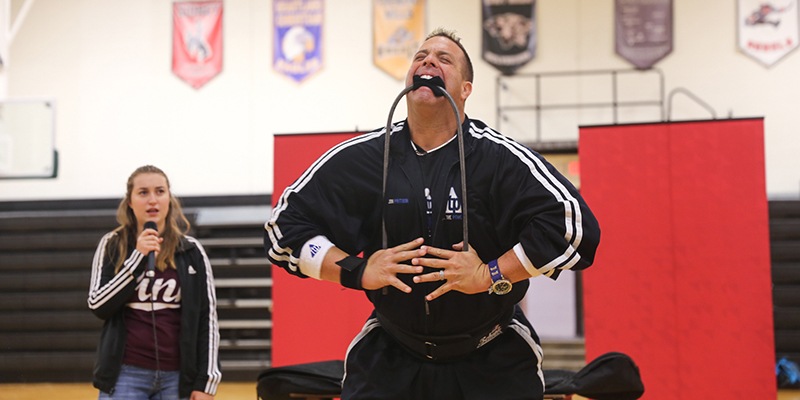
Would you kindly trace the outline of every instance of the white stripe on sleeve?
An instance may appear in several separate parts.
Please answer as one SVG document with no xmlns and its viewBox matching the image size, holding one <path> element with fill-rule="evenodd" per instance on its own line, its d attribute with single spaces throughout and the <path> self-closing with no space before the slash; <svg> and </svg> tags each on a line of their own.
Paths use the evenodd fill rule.
<svg viewBox="0 0 800 400">
<path fill-rule="evenodd" d="M 521 243 L 517 243 L 513 248 L 515 254 L 527 272 L 531 273 L 531 277 L 536 277 L 542 273 L 534 266 L 525 253 Z"/>
<path fill-rule="evenodd" d="M 208 349 L 207 370 L 208 380 L 205 387 L 204 392 L 212 395 L 216 394 L 217 388 L 221 380 L 222 374 L 219 368 L 218 351 L 220 343 L 220 338 L 216 305 L 216 298 L 214 281 L 212 267 L 207 255 L 201 243 L 196 239 L 189 236 L 185 236 L 187 240 L 196 245 L 202 256 L 206 272 L 206 287 L 209 304 L 208 313 Z"/>
</svg>

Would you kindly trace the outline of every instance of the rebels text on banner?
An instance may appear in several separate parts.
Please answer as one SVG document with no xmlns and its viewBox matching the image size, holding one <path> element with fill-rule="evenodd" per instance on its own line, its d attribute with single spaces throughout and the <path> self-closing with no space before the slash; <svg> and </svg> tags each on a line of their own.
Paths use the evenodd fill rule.
<svg viewBox="0 0 800 400">
<path fill-rule="evenodd" d="M 773 65 L 788 54 L 798 46 L 800 31 L 798 20 L 798 0 L 738 0 L 738 46 L 741 51 L 768 67 Z"/>
</svg>

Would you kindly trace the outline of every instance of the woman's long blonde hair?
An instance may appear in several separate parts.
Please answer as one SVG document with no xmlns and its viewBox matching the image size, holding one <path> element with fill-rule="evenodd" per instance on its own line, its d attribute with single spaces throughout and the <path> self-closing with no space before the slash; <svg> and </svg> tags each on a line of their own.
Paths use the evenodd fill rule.
<svg viewBox="0 0 800 400">
<path fill-rule="evenodd" d="M 127 180 L 127 190 L 125 198 L 121 201 L 117 211 L 116 218 L 121 225 L 114 230 L 118 236 L 116 270 L 118 272 L 127 257 L 129 245 L 135 247 L 138 230 L 137 220 L 133 211 L 130 206 L 130 202 L 133 189 L 134 179 L 139 175 L 145 173 L 154 173 L 162 175 L 166 181 L 170 198 L 169 209 L 165 221 L 163 232 L 159 232 L 159 236 L 163 238 L 160 250 L 156 258 L 156 267 L 163 272 L 167 267 L 175 268 L 174 257 L 175 252 L 180 244 L 182 236 L 188 233 L 191 225 L 183 213 L 178 199 L 172 194 L 167 176 L 161 169 L 151 165 L 146 165 L 136 169 Z"/>
</svg>

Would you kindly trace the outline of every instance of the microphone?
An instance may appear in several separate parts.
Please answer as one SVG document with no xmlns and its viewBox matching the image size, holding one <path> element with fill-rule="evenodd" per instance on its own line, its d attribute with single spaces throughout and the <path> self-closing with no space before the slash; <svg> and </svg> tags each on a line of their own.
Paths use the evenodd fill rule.
<svg viewBox="0 0 800 400">
<path fill-rule="evenodd" d="M 154 281 L 155 273 L 154 271 L 155 267 L 155 251 L 151 251 L 147 256 L 148 260 L 148 265 L 147 270 L 145 276 L 149 278 L 147 294 L 152 293 L 152 289 Z M 157 231 L 157 224 L 152 221 L 147 221 L 144 225 L 144 229 L 153 229 Z"/>
<path fill-rule="evenodd" d="M 153 327 L 156 366 L 156 370 L 160 370 L 159 359 L 159 352 L 156 328 L 156 323 L 154 302 L 154 298 L 152 290 L 153 288 L 155 277 L 155 251 L 152 251 L 147 255 L 148 259 L 148 267 L 145 275 L 149 280 L 146 292 L 145 294 L 150 298 L 150 308 Z M 144 223 L 144 229 L 152 229 L 157 231 L 157 224 L 151 220 Z"/>
</svg>

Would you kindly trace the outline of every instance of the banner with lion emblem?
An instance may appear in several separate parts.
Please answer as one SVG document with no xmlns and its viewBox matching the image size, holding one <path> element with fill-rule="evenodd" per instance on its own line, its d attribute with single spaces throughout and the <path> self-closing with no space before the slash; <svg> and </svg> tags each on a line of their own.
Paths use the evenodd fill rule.
<svg viewBox="0 0 800 400">
<path fill-rule="evenodd" d="M 796 48 L 800 39 L 800 30 L 798 22 L 798 0 L 738 0 L 738 45 L 741 51 L 768 67 L 773 65 Z"/>
<path fill-rule="evenodd" d="M 482 0 L 482 30 L 483 34 L 482 53 L 483 59 L 506 75 L 511 75 L 534 58 L 536 53 L 536 33 L 535 0 Z"/>
<path fill-rule="evenodd" d="M 172 69 L 175 74 L 196 89 L 201 87 L 221 72 L 223 48 L 222 34 L 223 1 L 205 1 L 201 2 L 173 2 L 173 50 Z"/>
<path fill-rule="evenodd" d="M 373 0 L 373 60 L 374 64 L 397 80 L 404 79 L 414 54 L 421 44 L 425 34 L 425 0 Z"/>
<path fill-rule="evenodd" d="M 321 69 L 323 65 L 322 40 L 324 13 L 323 0 L 273 0 L 273 7 L 273 36 L 274 40 L 273 51 L 273 66 L 275 70 L 299 82 Z"/>
</svg>

